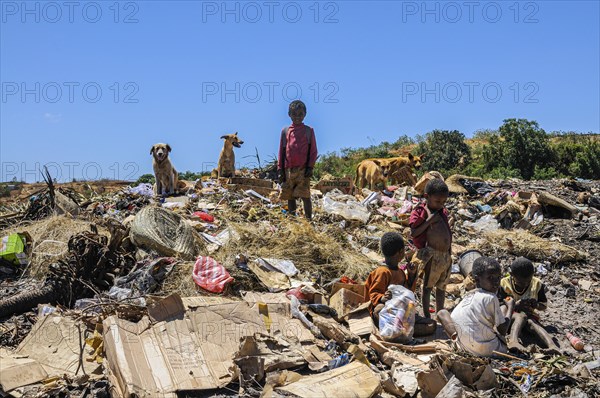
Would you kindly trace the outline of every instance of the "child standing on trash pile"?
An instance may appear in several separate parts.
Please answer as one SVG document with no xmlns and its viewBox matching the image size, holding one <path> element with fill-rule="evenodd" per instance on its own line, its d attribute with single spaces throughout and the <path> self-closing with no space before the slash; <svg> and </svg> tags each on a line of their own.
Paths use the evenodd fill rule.
<svg viewBox="0 0 600 398">
<path fill-rule="evenodd" d="M 309 221 L 312 217 L 312 205 L 310 195 L 310 180 L 317 157 L 317 147 L 314 130 L 303 123 L 306 113 L 306 106 L 302 101 L 296 100 L 290 103 L 288 113 L 293 123 L 281 131 L 278 161 L 278 175 L 282 188 L 280 199 L 288 201 L 288 209 L 290 214 L 295 215 L 296 209 L 296 198 L 302 198 L 305 216 Z"/>
<path fill-rule="evenodd" d="M 422 297 L 424 316 L 428 318 L 431 316 L 429 312 L 430 297 L 432 289 L 436 286 L 436 313 L 444 308 L 445 296 L 445 291 L 450 272 L 452 262 L 451 253 L 452 234 L 449 221 L 449 213 L 444 207 L 449 195 L 449 189 L 445 182 L 440 179 L 431 179 L 425 187 L 425 194 L 426 202 L 418 204 L 412 211 L 409 221 L 413 243 L 418 250 L 413 256 L 412 260 L 419 268 L 419 274 L 423 274 L 423 293 Z"/>
<path fill-rule="evenodd" d="M 414 291 L 417 278 L 417 269 L 410 264 L 405 269 L 401 269 L 399 265 L 400 260 L 404 257 L 405 247 L 403 238 L 399 233 L 389 232 L 383 235 L 380 242 L 381 250 L 385 258 L 385 265 L 380 266 L 370 273 L 365 283 L 366 294 L 370 301 L 369 308 L 370 313 L 377 326 L 379 323 L 379 314 L 384 307 L 385 303 L 392 298 L 391 291 L 387 289 L 391 285 L 400 285 Z M 423 318 L 417 315 L 415 322 L 414 336 L 421 336 L 429 335 L 434 333 L 437 325 L 435 320 Z"/>
<path fill-rule="evenodd" d="M 510 275 L 502 279 L 500 285 L 498 292 L 498 298 L 504 301 L 509 299 L 514 301 L 514 309 L 515 311 L 512 315 L 513 322 L 508 340 L 508 348 L 524 351 L 526 350 L 519 342 L 518 338 L 525 326 L 540 338 L 548 348 L 559 349 L 548 332 L 538 323 L 538 317 L 534 310 L 539 310 L 544 311 L 547 307 L 547 300 L 545 290 L 545 286 L 540 279 L 534 276 L 534 265 L 530 260 L 524 257 L 519 257 L 513 261 L 510 267 Z"/>
<path fill-rule="evenodd" d="M 506 307 L 501 307 L 496 294 L 500 285 L 501 275 L 501 266 L 495 259 L 488 257 L 481 257 L 474 260 L 472 273 L 478 288 L 467 294 L 457 306 L 451 314 L 445 309 L 438 313 L 438 318 L 447 333 L 459 348 L 478 356 L 492 356 L 494 351 L 506 354 L 507 348 L 503 340 L 510 323 L 510 315 L 514 308 L 514 301 L 509 301 Z"/>
</svg>

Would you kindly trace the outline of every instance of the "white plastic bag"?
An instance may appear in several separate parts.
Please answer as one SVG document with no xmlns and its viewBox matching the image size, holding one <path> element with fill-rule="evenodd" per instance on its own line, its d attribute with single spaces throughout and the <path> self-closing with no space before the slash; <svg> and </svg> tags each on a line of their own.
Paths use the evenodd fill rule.
<svg viewBox="0 0 600 398">
<path fill-rule="evenodd" d="M 349 201 L 345 203 L 337 201 L 326 195 L 323 199 L 323 210 L 328 213 L 340 215 L 347 220 L 357 220 L 367 224 L 370 216 L 370 211 L 359 203 L 355 201 Z"/>
<path fill-rule="evenodd" d="M 392 298 L 386 302 L 384 307 L 379 314 L 379 327 L 381 337 L 386 341 L 393 341 L 402 343 L 410 341 L 413 335 L 414 329 L 416 308 L 415 305 L 416 300 L 413 292 L 406 288 L 400 285 L 391 285 L 387 288 L 392 292 Z"/>
<path fill-rule="evenodd" d="M 493 216 L 488 214 L 482 217 L 474 222 L 465 221 L 463 225 L 473 229 L 477 232 L 488 232 L 496 230 L 500 227 L 497 221 Z"/>
</svg>

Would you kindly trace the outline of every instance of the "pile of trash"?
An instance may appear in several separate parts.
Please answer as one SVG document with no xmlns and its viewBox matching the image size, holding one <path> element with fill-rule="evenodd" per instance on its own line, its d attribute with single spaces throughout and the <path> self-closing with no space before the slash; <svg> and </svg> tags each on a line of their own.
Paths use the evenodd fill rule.
<svg viewBox="0 0 600 398">
<path fill-rule="evenodd" d="M 253 174 L 229 179 L 189 181 L 180 196 L 155 197 L 149 183 L 83 195 L 52 183 L 30 195 L 24 202 L 0 210 L 0 391 L 11 396 L 176 396 L 180 394 L 216 394 L 220 396 L 461 397 L 475 396 L 588 397 L 599 396 L 600 302 L 600 244 L 600 181 L 570 180 L 534 181 L 486 181 L 456 174 L 445 179 L 452 193 L 446 205 L 453 219 L 453 271 L 447 289 L 446 308 L 451 309 L 475 286 L 468 267 L 474 252 L 496 257 L 506 270 L 513 259 L 523 255 L 534 262 L 537 274 L 548 288 L 549 307 L 543 318 L 561 351 L 547 350 L 530 340 L 526 353 L 479 359 L 456 350 L 440 326 L 432 337 L 413 338 L 414 313 L 423 313 L 420 288 L 414 293 L 398 285 L 376 326 L 369 313 L 364 280 L 383 260 L 378 243 L 384 232 L 399 231 L 408 243 L 407 259 L 413 251 L 408 226 L 410 213 L 423 198 L 424 185 L 432 178 L 443 178 L 439 173 L 429 172 L 413 187 L 389 187 L 379 192 L 352 189 L 352 179 L 323 179 L 311 189 L 315 212 L 311 222 L 290 214 L 285 203 L 278 202 L 278 184 Z M 584 342 L 573 347 L 566 333 L 577 336 Z"/>
</svg>

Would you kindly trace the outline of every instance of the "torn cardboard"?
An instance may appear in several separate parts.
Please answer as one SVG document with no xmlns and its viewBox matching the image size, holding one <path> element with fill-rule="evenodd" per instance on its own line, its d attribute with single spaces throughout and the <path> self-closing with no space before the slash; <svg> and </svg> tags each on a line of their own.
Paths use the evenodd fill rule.
<svg viewBox="0 0 600 398">
<path fill-rule="evenodd" d="M 303 357 L 301 348 L 297 345 L 292 344 L 279 336 L 277 338 L 258 333 L 253 336 L 248 336 L 242 339 L 239 350 L 235 355 L 234 360 L 237 364 L 240 359 L 248 359 L 261 364 L 262 369 L 258 370 L 257 374 L 298 367 L 305 365 L 307 361 Z M 238 363 L 242 374 L 245 370 Z"/>
<path fill-rule="evenodd" d="M 50 314 L 39 319 L 33 327 L 31 331 L 12 354 L 5 350 L 0 351 L 0 383 L 5 391 L 31 384 L 37 383 L 48 377 L 68 375 L 74 376 L 80 364 L 80 348 L 79 344 L 85 340 L 84 336 L 85 326 L 78 329 L 76 320 L 55 314 Z M 101 374 L 101 364 L 85 361 L 90 349 L 86 347 L 83 354 L 82 366 L 87 374 Z M 84 374 L 80 368 L 78 374 Z"/>
<path fill-rule="evenodd" d="M 370 398 L 377 394 L 381 389 L 379 376 L 369 368 L 370 367 L 359 362 L 352 362 L 350 364 L 319 374 L 304 377 L 301 379 L 284 387 L 279 387 L 274 390 L 280 391 L 300 397 L 312 398 L 317 397 L 341 397 Z"/>
<path fill-rule="evenodd" d="M 233 379 L 233 354 L 238 351 L 240 338 L 266 332 L 264 325 L 258 314 L 250 310 L 248 304 L 240 301 L 216 304 L 199 307 L 192 311 L 186 311 L 183 317 L 171 316 L 169 321 L 161 321 L 152 325 L 147 322 L 132 323 L 113 316 L 106 318 L 103 323 L 106 363 L 111 383 L 116 390 L 112 392 L 117 396 L 164 397 L 175 397 L 177 391 L 215 389 L 226 385 Z"/>
<path fill-rule="evenodd" d="M 314 335 L 298 319 L 292 318 L 289 299 L 282 293 L 266 293 L 248 292 L 244 294 L 244 299 L 253 311 L 261 315 L 262 320 L 269 333 L 274 336 L 281 334 L 286 339 L 293 341 L 298 341 L 303 344 L 314 343 L 315 339 Z M 260 310 L 260 304 L 266 305 L 266 309 Z"/>
<path fill-rule="evenodd" d="M 364 284 L 349 284 L 336 282 L 332 285 L 331 292 L 331 296 L 335 295 L 337 291 L 341 290 L 340 289 L 344 288 L 353 292 L 363 297 L 363 298 L 366 297 L 366 289 Z M 364 299 L 363 299 L 363 301 L 368 301 Z"/>
<path fill-rule="evenodd" d="M 291 286 L 291 284 L 288 276 L 281 272 L 275 271 L 271 269 L 266 268 L 256 261 L 252 261 L 248 263 L 248 267 L 269 290 L 271 292 L 276 292 L 289 289 Z"/>
<path fill-rule="evenodd" d="M 364 336 L 373 332 L 374 324 L 368 309 L 369 302 L 367 302 L 362 304 L 351 312 L 347 314 L 346 319 L 348 323 L 350 331 L 354 334 L 360 336 Z"/>
<path fill-rule="evenodd" d="M 48 377 L 47 373 L 41 365 L 35 360 L 25 357 L 16 355 L 5 349 L 0 349 L 0 386 L 3 391 L 8 392 L 16 388 L 40 382 Z"/>
<path fill-rule="evenodd" d="M 360 306 L 364 301 L 364 297 L 352 291 L 345 288 L 342 288 L 329 298 L 329 307 L 335 309 L 339 317 L 343 317 L 353 310 Z"/>
</svg>

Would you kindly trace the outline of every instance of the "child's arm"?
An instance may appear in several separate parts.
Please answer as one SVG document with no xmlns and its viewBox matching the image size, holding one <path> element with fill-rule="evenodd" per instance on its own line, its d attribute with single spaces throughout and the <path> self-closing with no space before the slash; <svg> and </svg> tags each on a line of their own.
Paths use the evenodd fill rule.
<svg viewBox="0 0 600 398">
<path fill-rule="evenodd" d="M 509 329 L 510 324 L 512 315 L 514 308 L 515 303 L 513 299 L 506 301 L 505 302 L 507 306 L 507 316 L 503 319 L 505 319 L 503 323 L 497 327 L 498 332 L 503 336 L 506 335 Z"/>
<path fill-rule="evenodd" d="M 441 221 L 441 215 L 437 213 L 439 212 L 435 212 L 421 224 L 416 227 L 411 227 L 411 237 L 417 237 L 421 235 L 426 232 L 426 231 L 430 226 L 431 225 L 440 221 Z"/>
<path fill-rule="evenodd" d="M 386 297 L 387 288 L 389 284 L 389 282 L 383 273 L 378 273 L 376 269 L 371 282 L 367 293 L 370 300 L 374 308 L 378 303 L 384 303 L 390 297 Z"/>
<path fill-rule="evenodd" d="M 545 290 L 545 286 L 543 283 L 542 285 L 539 292 L 538 293 L 537 301 L 534 303 L 532 300 L 532 308 L 542 311 L 545 311 L 547 308 L 547 299 Z"/>
</svg>

